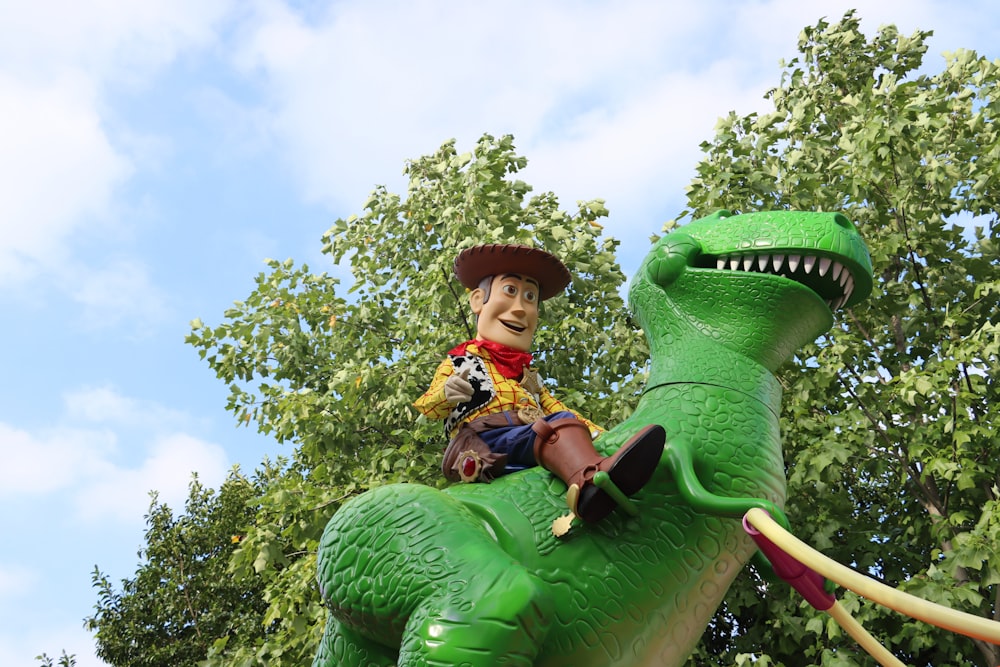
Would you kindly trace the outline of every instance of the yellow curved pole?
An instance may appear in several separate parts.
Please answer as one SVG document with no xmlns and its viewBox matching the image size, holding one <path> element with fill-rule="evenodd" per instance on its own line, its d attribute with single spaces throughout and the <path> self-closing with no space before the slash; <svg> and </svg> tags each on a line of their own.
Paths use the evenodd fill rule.
<svg viewBox="0 0 1000 667">
<path fill-rule="evenodd" d="M 818 552 L 796 538 L 781 527 L 763 510 L 754 507 L 746 513 L 745 518 L 748 523 L 786 553 L 824 577 L 862 596 L 906 615 L 956 633 L 1000 645 L 1000 623 L 930 602 L 890 587 L 842 565 Z"/>
<path fill-rule="evenodd" d="M 853 618 L 839 602 L 835 602 L 826 612 L 835 619 L 842 628 L 865 650 L 878 661 L 882 667 L 907 667 L 891 653 Z"/>
</svg>

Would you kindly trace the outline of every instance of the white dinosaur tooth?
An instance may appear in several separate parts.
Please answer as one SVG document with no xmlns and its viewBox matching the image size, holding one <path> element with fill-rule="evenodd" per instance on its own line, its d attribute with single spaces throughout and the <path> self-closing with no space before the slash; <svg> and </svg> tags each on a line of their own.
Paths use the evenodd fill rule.
<svg viewBox="0 0 1000 667">
<path fill-rule="evenodd" d="M 753 264 L 753 259 L 754 259 L 752 255 L 746 255 L 743 260 L 743 271 L 750 271 Z"/>
<path fill-rule="evenodd" d="M 826 275 L 829 270 L 833 260 L 824 257 L 819 259 L 819 275 L 822 277 Z"/>
<path fill-rule="evenodd" d="M 727 261 L 726 259 L 722 257 L 718 257 L 716 261 L 716 267 L 718 270 L 722 270 L 726 267 Z"/>
<path fill-rule="evenodd" d="M 816 261 L 816 256 L 807 256 L 803 258 L 803 264 L 804 272 L 807 274 L 811 273 L 815 265 Z"/>
<path fill-rule="evenodd" d="M 730 258 L 730 267 L 729 265 L 730 270 L 739 270 L 740 266 L 740 259 L 737 255 Z"/>
<path fill-rule="evenodd" d="M 801 256 L 797 255 L 788 255 L 788 267 L 790 272 L 794 273 L 798 268 L 801 260 Z"/>
<path fill-rule="evenodd" d="M 832 268 L 832 273 L 831 275 L 833 280 L 838 281 L 840 280 L 840 277 L 845 267 L 839 262 L 835 261 Z"/>
<path fill-rule="evenodd" d="M 780 272 L 785 260 L 785 256 L 780 254 L 775 254 L 772 259 L 774 272 Z"/>
<path fill-rule="evenodd" d="M 855 284 L 852 276 L 849 275 L 846 284 L 844 285 L 844 289 L 845 295 L 849 297 L 853 293 L 855 286 Z"/>
<path fill-rule="evenodd" d="M 765 271 L 770 260 L 770 255 L 760 255 L 757 262 L 759 271 L 763 272 Z"/>
</svg>

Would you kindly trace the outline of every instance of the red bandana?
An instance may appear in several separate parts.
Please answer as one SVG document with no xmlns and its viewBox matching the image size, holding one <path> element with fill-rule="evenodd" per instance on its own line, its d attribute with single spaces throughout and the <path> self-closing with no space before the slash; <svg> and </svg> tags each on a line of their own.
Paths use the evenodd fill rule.
<svg viewBox="0 0 1000 667">
<path fill-rule="evenodd" d="M 479 349 L 488 351 L 490 360 L 504 377 L 511 379 L 520 380 L 523 375 L 524 369 L 530 366 L 532 359 L 532 353 L 523 352 L 502 344 L 491 341 L 477 339 L 464 342 L 449 351 L 448 355 L 464 355 L 468 345 L 476 345 Z"/>
</svg>

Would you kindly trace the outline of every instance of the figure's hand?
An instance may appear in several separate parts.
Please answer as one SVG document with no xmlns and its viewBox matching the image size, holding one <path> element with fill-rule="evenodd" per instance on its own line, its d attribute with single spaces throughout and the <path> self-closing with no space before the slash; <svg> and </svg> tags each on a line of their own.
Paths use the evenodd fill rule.
<svg viewBox="0 0 1000 667">
<path fill-rule="evenodd" d="M 454 404 L 462 403 L 470 400 L 473 395 L 473 388 L 467 378 L 471 370 L 471 366 L 467 366 L 454 374 L 448 377 L 444 385 L 445 397 L 448 402 Z"/>
</svg>

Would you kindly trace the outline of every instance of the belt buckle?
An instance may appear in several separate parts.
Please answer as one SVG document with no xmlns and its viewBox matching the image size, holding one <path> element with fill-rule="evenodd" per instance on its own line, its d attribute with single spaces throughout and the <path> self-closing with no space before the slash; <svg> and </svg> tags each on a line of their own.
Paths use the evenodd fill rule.
<svg viewBox="0 0 1000 667">
<path fill-rule="evenodd" d="M 527 404 L 520 407 L 517 411 L 518 418 L 525 424 L 531 424 L 540 419 L 544 418 L 545 414 L 538 406 Z"/>
</svg>

